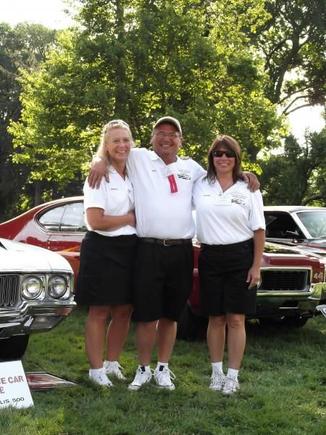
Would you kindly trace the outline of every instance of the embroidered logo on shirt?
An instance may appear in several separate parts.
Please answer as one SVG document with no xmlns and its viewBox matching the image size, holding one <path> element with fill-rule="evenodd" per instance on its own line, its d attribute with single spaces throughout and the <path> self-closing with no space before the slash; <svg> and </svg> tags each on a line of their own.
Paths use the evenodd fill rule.
<svg viewBox="0 0 326 435">
<path fill-rule="evenodd" d="M 191 173 L 189 171 L 185 170 L 179 170 L 177 174 L 177 177 L 185 180 L 191 180 Z"/>
<path fill-rule="evenodd" d="M 246 206 L 246 198 L 245 196 L 238 193 L 233 193 L 232 197 L 231 198 L 231 202 L 242 206 Z"/>
</svg>

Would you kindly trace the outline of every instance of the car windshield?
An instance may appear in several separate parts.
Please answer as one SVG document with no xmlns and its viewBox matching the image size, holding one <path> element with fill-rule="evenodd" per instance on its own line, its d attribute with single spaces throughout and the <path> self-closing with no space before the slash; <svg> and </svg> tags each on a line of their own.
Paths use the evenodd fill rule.
<svg viewBox="0 0 326 435">
<path fill-rule="evenodd" d="M 298 211 L 297 215 L 300 220 L 309 233 L 312 238 L 326 238 L 326 209 L 324 210 L 319 210 L 299 212 Z"/>
</svg>

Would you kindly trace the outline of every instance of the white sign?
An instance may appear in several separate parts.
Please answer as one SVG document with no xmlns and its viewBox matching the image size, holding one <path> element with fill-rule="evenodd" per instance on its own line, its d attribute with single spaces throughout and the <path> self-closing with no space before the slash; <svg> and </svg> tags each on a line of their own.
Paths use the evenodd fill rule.
<svg viewBox="0 0 326 435">
<path fill-rule="evenodd" d="M 27 381 L 21 361 L 13 361 L 9 362 L 0 363 L 0 408 L 3 408 L 11 406 L 17 408 L 25 408 L 33 406 L 33 401 Z"/>
</svg>

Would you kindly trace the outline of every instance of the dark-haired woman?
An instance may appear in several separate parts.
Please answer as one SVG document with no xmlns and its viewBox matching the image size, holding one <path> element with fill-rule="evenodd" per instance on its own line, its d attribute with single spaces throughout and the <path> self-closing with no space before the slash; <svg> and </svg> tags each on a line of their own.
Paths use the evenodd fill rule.
<svg viewBox="0 0 326 435">
<path fill-rule="evenodd" d="M 208 174 L 197 181 L 194 191 L 194 201 L 197 212 L 197 236 L 201 244 L 199 259 L 199 270 L 202 308 L 209 318 L 207 340 L 212 367 L 210 388 L 231 395 L 239 389 L 238 374 L 246 345 L 245 316 L 255 312 L 257 285 L 260 279 L 260 268 L 265 238 L 265 225 L 262 196 L 259 190 L 251 193 L 241 176 L 241 151 L 238 142 L 230 136 L 220 135 L 214 141 L 208 152 Z M 228 360 L 228 370 L 225 376 L 223 369 L 223 360 L 225 340 L 227 344 Z"/>
</svg>

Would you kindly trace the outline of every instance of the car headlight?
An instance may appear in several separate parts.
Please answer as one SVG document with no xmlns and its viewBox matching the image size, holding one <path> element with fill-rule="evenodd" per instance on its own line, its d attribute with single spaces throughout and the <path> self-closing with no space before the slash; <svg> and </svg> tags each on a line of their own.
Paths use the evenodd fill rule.
<svg viewBox="0 0 326 435">
<path fill-rule="evenodd" d="M 65 278 L 61 276 L 54 276 L 50 278 L 49 283 L 49 295 L 52 297 L 57 299 L 63 296 L 66 292 L 68 288 L 68 286 L 67 282 Z"/>
<path fill-rule="evenodd" d="M 44 288 L 43 284 L 42 279 L 36 276 L 28 276 L 23 280 L 22 285 L 22 295 L 23 295 L 25 299 L 31 299 L 29 300 L 40 298 L 43 292 Z"/>
</svg>

